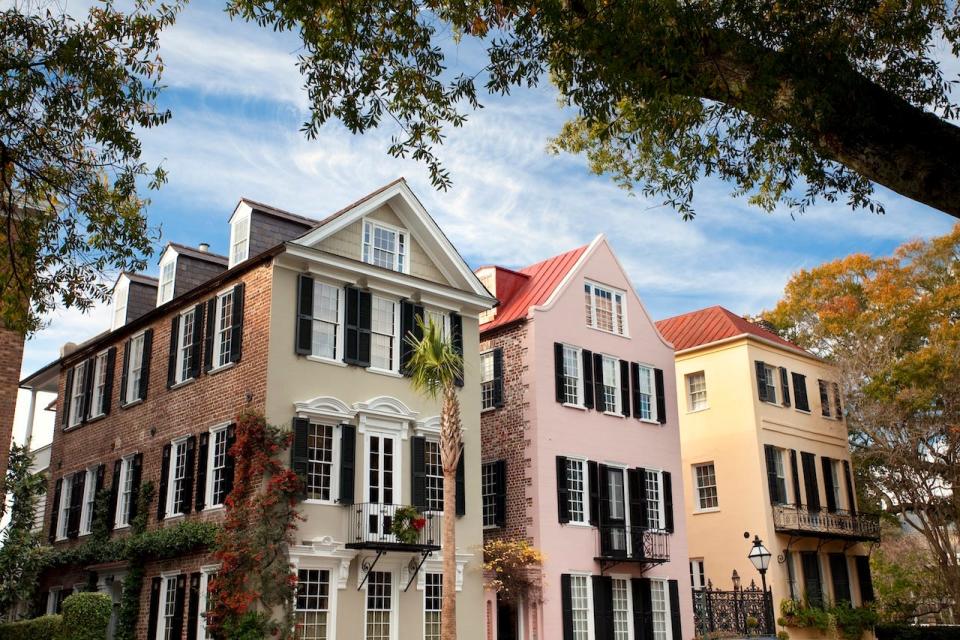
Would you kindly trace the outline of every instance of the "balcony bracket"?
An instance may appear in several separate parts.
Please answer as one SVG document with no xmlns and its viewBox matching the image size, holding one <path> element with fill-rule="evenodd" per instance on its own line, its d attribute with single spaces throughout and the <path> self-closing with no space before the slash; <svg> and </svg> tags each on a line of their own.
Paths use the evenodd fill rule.
<svg viewBox="0 0 960 640">
<path fill-rule="evenodd" d="M 421 568 L 428 557 L 432 555 L 432 550 L 424 550 L 420 555 L 419 563 L 417 560 L 416 556 L 412 557 L 408 566 L 410 573 L 411 574 L 407 584 L 404 589 L 405 593 L 416 578 Z"/>
<path fill-rule="evenodd" d="M 788 542 L 786 546 L 781 553 L 777 557 L 778 564 L 784 564 L 786 561 L 786 557 L 787 553 L 791 551 L 792 546 L 794 542 L 798 541 L 802 538 L 791 534 L 789 537 Z"/>
<path fill-rule="evenodd" d="M 818 554 L 820 553 L 823 547 L 824 546 L 832 541 L 833 540 L 831 540 L 827 538 L 819 538 L 817 543 L 817 547 L 816 550 Z"/>
<path fill-rule="evenodd" d="M 363 573 L 362 579 L 359 582 L 357 590 L 360 591 L 365 583 L 371 571 L 373 570 L 381 556 L 385 554 L 385 550 L 378 550 L 377 553 L 372 562 L 368 561 L 366 558 L 361 562 L 360 569 Z"/>
<path fill-rule="evenodd" d="M 600 575 L 604 576 L 606 572 L 611 569 L 620 564 L 620 560 L 614 560 L 602 558 L 597 558 L 600 565 Z"/>
</svg>

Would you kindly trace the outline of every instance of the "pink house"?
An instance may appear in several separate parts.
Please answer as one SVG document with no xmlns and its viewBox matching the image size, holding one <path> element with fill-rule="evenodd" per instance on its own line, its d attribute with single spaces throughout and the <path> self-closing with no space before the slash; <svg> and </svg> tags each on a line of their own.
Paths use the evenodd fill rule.
<svg viewBox="0 0 960 640">
<path fill-rule="evenodd" d="M 481 316 L 483 502 L 485 539 L 524 539 L 545 554 L 540 598 L 510 603 L 493 592 L 486 595 L 487 638 L 501 640 L 680 640 L 694 636 L 688 569 L 673 349 L 661 336 L 604 236 L 598 236 L 592 243 L 517 271 L 494 266 L 477 269 L 479 278 L 500 301 L 500 306 Z"/>
</svg>

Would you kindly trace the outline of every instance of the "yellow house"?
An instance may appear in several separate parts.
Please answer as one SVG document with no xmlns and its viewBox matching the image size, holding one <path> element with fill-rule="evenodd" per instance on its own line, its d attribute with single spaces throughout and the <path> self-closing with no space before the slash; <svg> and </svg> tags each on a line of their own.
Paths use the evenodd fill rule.
<svg viewBox="0 0 960 640">
<path fill-rule="evenodd" d="M 757 535 L 772 555 L 765 579 L 772 590 L 776 618 L 780 616 L 780 603 L 787 598 L 827 606 L 845 601 L 856 607 L 874 598 L 868 560 L 870 542 L 879 541 L 878 517 L 858 513 L 845 424 L 835 369 L 824 361 L 718 305 L 660 321 L 657 328 L 675 347 L 677 385 L 692 589 L 703 589 L 709 581 L 718 589 L 730 589 L 734 570 L 745 587 L 761 578 L 747 556 Z M 818 630 L 787 627 L 791 638 L 820 637 Z"/>
</svg>

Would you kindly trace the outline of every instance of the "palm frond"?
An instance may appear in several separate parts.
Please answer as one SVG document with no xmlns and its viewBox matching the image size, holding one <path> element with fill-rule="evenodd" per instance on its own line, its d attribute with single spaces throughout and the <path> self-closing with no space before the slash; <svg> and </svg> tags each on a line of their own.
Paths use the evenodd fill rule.
<svg viewBox="0 0 960 640">
<path fill-rule="evenodd" d="M 446 388 L 453 385 L 463 374 L 463 360 L 454 348 L 451 340 L 443 334 L 442 327 L 437 326 L 431 317 L 426 323 L 418 316 L 416 320 L 422 337 L 418 338 L 413 335 L 403 337 L 411 347 L 412 352 L 407 364 L 411 377 L 411 384 L 417 391 L 435 398 Z"/>
</svg>

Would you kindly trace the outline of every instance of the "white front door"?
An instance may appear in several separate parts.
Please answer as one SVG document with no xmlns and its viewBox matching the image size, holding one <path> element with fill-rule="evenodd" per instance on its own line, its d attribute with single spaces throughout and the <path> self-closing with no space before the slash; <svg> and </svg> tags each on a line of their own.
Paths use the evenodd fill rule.
<svg viewBox="0 0 960 640">
<path fill-rule="evenodd" d="M 367 441 L 366 477 L 368 508 L 367 529 L 368 540 L 394 541 L 391 532 L 393 515 L 400 493 L 396 477 L 397 439 L 391 436 L 370 434 Z"/>
</svg>

